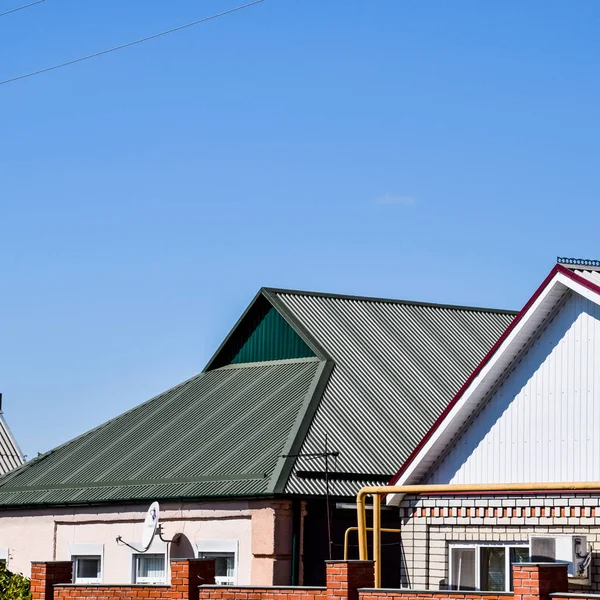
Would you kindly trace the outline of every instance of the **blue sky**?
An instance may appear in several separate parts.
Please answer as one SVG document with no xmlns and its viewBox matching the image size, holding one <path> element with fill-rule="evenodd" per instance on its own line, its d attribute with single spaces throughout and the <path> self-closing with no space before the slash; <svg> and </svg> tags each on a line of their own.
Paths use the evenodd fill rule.
<svg viewBox="0 0 600 600">
<path fill-rule="evenodd" d="M 0 273 L 0 382 L 6 418 L 27 455 L 31 458 L 198 372 L 261 285 L 519 309 L 561 255 L 600 258 L 597 239 L 600 213 L 600 77 L 600 3 L 592 0 L 570 3 L 548 0 L 490 2 L 390 0 L 266 0 L 257 6 L 170 36 L 43 75 L 0 86 Z M 237 5 L 225 0 L 101 0 L 50 0 L 0 19 L 0 79 L 10 78 L 189 22 Z M 20 5 L 12 0 L 0 0 L 4 9 Z"/>
</svg>

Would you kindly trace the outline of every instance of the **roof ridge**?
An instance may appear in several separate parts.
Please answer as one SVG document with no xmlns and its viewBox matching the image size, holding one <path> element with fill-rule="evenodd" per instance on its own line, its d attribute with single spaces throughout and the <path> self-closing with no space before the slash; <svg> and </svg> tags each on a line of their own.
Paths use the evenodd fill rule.
<svg viewBox="0 0 600 600">
<path fill-rule="evenodd" d="M 456 310 L 463 310 L 504 314 L 518 314 L 519 310 L 480 307 L 476 306 L 460 305 L 409 300 L 347 294 L 342 294 L 281 288 L 263 287 L 265 291 L 275 294 L 282 294 L 308 296 L 347 300 L 352 300 L 368 302 L 374 302 L 395 304 Z"/>
</svg>

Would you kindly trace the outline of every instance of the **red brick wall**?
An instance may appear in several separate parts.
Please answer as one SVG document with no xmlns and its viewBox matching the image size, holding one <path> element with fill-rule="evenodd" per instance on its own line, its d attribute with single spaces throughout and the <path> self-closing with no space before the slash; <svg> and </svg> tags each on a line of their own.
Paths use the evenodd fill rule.
<svg viewBox="0 0 600 600">
<path fill-rule="evenodd" d="M 53 600 L 53 586 L 56 584 L 72 582 L 72 562 L 67 562 L 33 562 L 32 567 L 31 584 L 32 600 Z"/>
<path fill-rule="evenodd" d="M 286 587 L 269 588 L 249 587 L 236 587 L 234 588 L 219 586 L 211 588 L 200 588 L 200 600 L 328 600 L 327 592 L 326 588 Z"/>
<path fill-rule="evenodd" d="M 513 565 L 513 572 L 514 590 L 515 596 L 521 596 L 523 600 L 549 600 L 549 595 L 555 593 L 568 592 L 568 574 L 567 565 L 561 564 L 526 564 L 522 565 Z"/>
<path fill-rule="evenodd" d="M 359 595 L 360 600 L 448 600 L 505 600 L 514 598 L 514 593 L 493 594 L 473 593 L 475 594 L 450 592 L 429 592 L 425 591 L 419 592 L 405 592 L 385 591 L 377 592 L 369 590 L 364 592 L 360 590 Z"/>
<path fill-rule="evenodd" d="M 200 585 L 214 583 L 214 573 L 215 563 L 211 560 L 191 559 L 171 560 L 171 585 L 96 585 L 90 584 L 82 585 L 66 584 L 64 579 L 54 586 L 52 596 L 52 590 L 44 596 L 40 596 L 31 600 L 64 600 L 68 599 L 89 600 L 127 599 L 184 600 L 198 600 L 198 590 Z M 73 579 L 69 570 L 69 582 Z M 66 564 L 71 568 L 71 563 L 60 563 Z M 34 580 L 32 571 L 32 585 Z M 44 563 L 48 565 L 57 563 Z"/>
<path fill-rule="evenodd" d="M 327 588 L 287 587 L 227 587 L 214 585 L 214 560 L 183 559 L 171 561 L 171 586 L 160 586 L 66 585 L 71 579 L 71 563 L 33 563 L 32 582 L 33 600 L 123 600 L 128 599 L 171 600 L 508 600 L 570 600 L 564 594 L 568 591 L 567 566 L 558 564 L 526 564 L 513 565 L 514 593 L 435 592 L 407 590 L 378 590 L 370 589 L 373 585 L 373 563 L 369 561 L 327 561 Z"/>
</svg>

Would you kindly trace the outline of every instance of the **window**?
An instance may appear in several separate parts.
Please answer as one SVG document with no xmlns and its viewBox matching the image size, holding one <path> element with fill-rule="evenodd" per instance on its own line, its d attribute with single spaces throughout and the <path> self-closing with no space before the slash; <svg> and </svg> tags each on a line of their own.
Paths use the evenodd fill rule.
<svg viewBox="0 0 600 600">
<path fill-rule="evenodd" d="M 102 581 L 101 566 L 101 556 L 72 556 L 71 558 L 74 564 L 73 567 L 74 583 L 99 583 Z"/>
<path fill-rule="evenodd" d="M 104 549 L 103 544 L 83 543 L 78 544 L 71 544 L 69 547 L 69 553 L 71 561 L 73 561 L 73 582 L 78 583 L 87 584 L 102 583 L 102 569 Z"/>
<path fill-rule="evenodd" d="M 198 557 L 205 559 L 215 559 L 215 583 L 218 585 L 235 585 L 235 553 L 200 552 Z"/>
<path fill-rule="evenodd" d="M 513 590 L 511 564 L 529 561 L 529 545 L 475 544 L 450 545 L 450 588 L 458 590 L 494 591 L 501 592 Z"/>
<path fill-rule="evenodd" d="M 215 560 L 215 583 L 218 585 L 237 585 L 238 553 L 238 540 L 197 540 L 198 558 L 211 559 Z"/>
<path fill-rule="evenodd" d="M 165 554 L 139 554 L 135 556 L 135 583 L 142 584 L 152 584 L 165 583 L 166 579 L 165 574 Z"/>
</svg>

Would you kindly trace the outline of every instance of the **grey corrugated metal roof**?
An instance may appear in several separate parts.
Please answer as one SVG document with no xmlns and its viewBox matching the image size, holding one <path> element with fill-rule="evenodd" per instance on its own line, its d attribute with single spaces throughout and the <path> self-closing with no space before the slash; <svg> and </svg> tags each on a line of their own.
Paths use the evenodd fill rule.
<svg viewBox="0 0 600 600">
<path fill-rule="evenodd" d="M 292 465 L 280 455 L 293 452 L 302 440 L 302 425 L 311 409 L 311 402 L 321 380 L 327 378 L 327 363 L 318 359 L 296 359 L 290 360 L 229 366 L 200 374 L 128 412 L 28 463 L 18 470 L 0 479 L 0 506 L 77 503 L 219 496 L 250 496 L 273 493 L 282 488 L 287 478 L 286 467 Z"/>
<path fill-rule="evenodd" d="M 322 452 L 326 433 L 330 448 L 341 452 L 332 465 L 332 470 L 362 474 L 394 474 L 464 382 L 513 319 L 515 312 L 330 295 L 271 289 L 264 292 L 292 323 L 298 325 L 322 347 L 335 364 L 300 453 Z M 303 479 L 292 474 L 286 488 L 289 493 L 324 493 L 324 481 Z M 369 480 L 363 481 L 334 481 L 331 485 L 332 493 L 352 495 Z M 323 471 L 322 461 L 299 458 L 294 470 Z"/>
<path fill-rule="evenodd" d="M 1 413 L 0 414 L 0 475 L 10 472 L 23 464 L 24 458 L 22 453 L 8 426 Z"/>
</svg>

